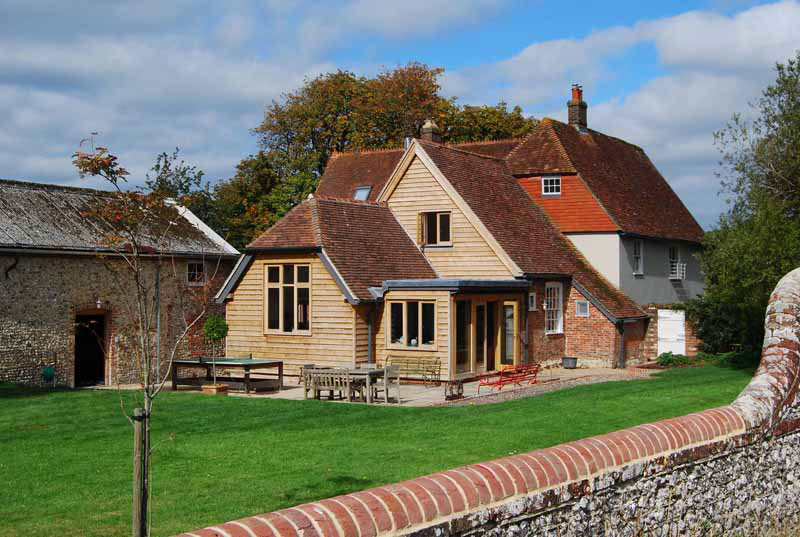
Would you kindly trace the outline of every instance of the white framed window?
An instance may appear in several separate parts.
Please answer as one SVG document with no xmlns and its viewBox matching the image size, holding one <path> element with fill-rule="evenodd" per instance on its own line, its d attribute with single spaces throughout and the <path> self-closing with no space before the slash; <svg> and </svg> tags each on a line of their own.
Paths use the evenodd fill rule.
<svg viewBox="0 0 800 537">
<path fill-rule="evenodd" d="M 632 261 L 633 269 L 633 274 L 638 275 L 644 274 L 643 244 L 643 240 L 638 239 L 633 241 L 633 257 Z"/>
<path fill-rule="evenodd" d="M 560 196 L 561 192 L 561 176 L 543 176 L 541 182 L 542 180 L 542 196 Z"/>
<path fill-rule="evenodd" d="M 265 266 L 264 321 L 265 333 L 271 333 L 309 335 L 311 328 L 311 275 L 310 264 L 271 264 Z"/>
<path fill-rule="evenodd" d="M 563 288 L 561 282 L 547 282 L 545 289 L 545 298 L 544 302 L 545 314 L 545 334 L 559 334 L 563 332 L 562 292 Z"/>
<path fill-rule="evenodd" d="M 372 187 L 370 186 L 360 186 L 355 189 L 353 196 L 353 200 L 359 200 L 363 201 L 367 200 L 371 191 Z"/>
<path fill-rule="evenodd" d="M 426 212 L 418 214 L 418 244 L 428 246 L 452 246 L 451 233 L 451 213 L 449 212 Z"/>
<path fill-rule="evenodd" d="M 576 317 L 589 317 L 589 302 L 585 300 L 577 300 L 575 304 L 576 304 Z"/>
<path fill-rule="evenodd" d="M 683 280 L 686 276 L 686 264 L 681 262 L 680 255 L 680 249 L 676 246 L 669 246 L 669 279 L 674 280 Z"/>
<path fill-rule="evenodd" d="M 406 301 L 388 301 L 389 317 L 388 343 L 391 348 L 432 349 L 436 341 L 436 306 L 435 301 L 423 301 L 410 300 Z"/>
<path fill-rule="evenodd" d="M 537 299 L 537 294 L 534 292 L 532 292 L 528 294 L 528 311 L 536 311 L 538 310 Z"/>
<path fill-rule="evenodd" d="M 200 261 L 189 261 L 187 264 L 187 282 L 189 285 L 198 286 L 205 284 L 206 281 L 205 266 L 204 262 Z"/>
</svg>

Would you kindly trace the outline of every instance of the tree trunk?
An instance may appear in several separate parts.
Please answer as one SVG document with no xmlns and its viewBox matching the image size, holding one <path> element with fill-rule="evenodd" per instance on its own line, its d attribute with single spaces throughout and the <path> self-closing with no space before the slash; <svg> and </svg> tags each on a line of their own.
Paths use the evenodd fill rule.
<svg viewBox="0 0 800 537">
<path fill-rule="evenodd" d="M 135 408 L 134 413 L 134 442 L 133 465 L 133 493 L 132 516 L 132 537 L 147 537 L 148 533 L 147 528 L 148 479 L 149 433 L 148 420 L 149 416 L 146 410 L 142 408 Z"/>
</svg>

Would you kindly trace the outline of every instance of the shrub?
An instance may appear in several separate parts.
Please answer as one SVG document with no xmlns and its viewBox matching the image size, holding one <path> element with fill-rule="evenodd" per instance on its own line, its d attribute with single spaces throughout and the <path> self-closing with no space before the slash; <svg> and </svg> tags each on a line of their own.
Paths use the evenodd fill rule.
<svg viewBox="0 0 800 537">
<path fill-rule="evenodd" d="M 225 320 L 222 316 L 215 314 L 210 314 L 203 325 L 202 330 L 204 337 L 211 341 L 216 342 L 220 341 L 225 338 L 228 332 L 228 326 Z"/>
<path fill-rule="evenodd" d="M 657 365 L 665 367 L 671 367 L 691 365 L 692 363 L 692 359 L 684 355 L 680 354 L 674 354 L 671 352 L 664 352 L 658 356 L 657 361 Z"/>
</svg>

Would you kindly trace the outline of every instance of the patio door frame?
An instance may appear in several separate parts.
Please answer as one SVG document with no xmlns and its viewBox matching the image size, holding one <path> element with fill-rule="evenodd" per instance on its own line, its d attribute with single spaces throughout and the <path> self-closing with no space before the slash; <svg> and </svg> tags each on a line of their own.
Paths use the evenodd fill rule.
<svg viewBox="0 0 800 537">
<path fill-rule="evenodd" d="M 520 348 L 520 333 L 522 329 L 520 315 L 521 301 L 525 304 L 526 296 L 517 297 L 509 294 L 499 294 L 485 295 L 476 294 L 472 295 L 453 295 L 452 300 L 452 321 L 450 378 L 455 379 L 463 379 L 472 378 L 484 372 L 498 371 L 511 364 L 501 364 L 503 341 L 503 312 L 505 306 L 512 306 L 514 310 L 514 334 L 513 365 L 517 367 L 521 363 Z M 468 369 L 457 374 L 456 366 L 458 331 L 456 316 L 456 304 L 460 301 L 469 301 L 469 342 L 470 356 Z M 477 311 L 480 306 L 484 306 L 484 353 L 482 367 L 478 368 L 477 324 Z M 494 369 L 487 369 L 489 361 L 489 303 L 494 303 L 494 350 Z"/>
</svg>

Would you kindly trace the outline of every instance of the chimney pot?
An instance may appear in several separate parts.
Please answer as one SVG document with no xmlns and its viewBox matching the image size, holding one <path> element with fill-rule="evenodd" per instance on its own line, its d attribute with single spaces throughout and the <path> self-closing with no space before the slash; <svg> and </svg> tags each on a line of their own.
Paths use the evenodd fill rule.
<svg viewBox="0 0 800 537">
<path fill-rule="evenodd" d="M 439 128 L 435 122 L 431 119 L 427 119 L 422 127 L 421 132 L 421 139 L 429 141 L 439 143 L 441 143 L 441 133 Z"/>
<path fill-rule="evenodd" d="M 568 110 L 568 124 L 581 131 L 586 131 L 588 127 L 587 114 L 588 105 L 583 99 L 583 94 L 582 87 L 578 84 L 572 84 L 572 98 L 567 102 Z"/>
</svg>

